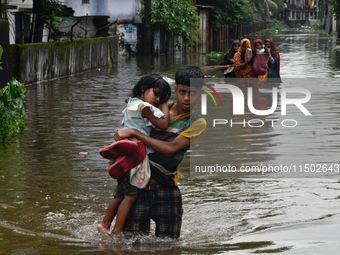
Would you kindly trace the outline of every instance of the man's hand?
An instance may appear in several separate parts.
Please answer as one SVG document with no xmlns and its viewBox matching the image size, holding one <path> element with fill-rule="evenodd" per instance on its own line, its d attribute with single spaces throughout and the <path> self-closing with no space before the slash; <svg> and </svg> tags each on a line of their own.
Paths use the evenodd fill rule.
<svg viewBox="0 0 340 255">
<path fill-rule="evenodd" d="M 120 140 L 134 137 L 134 130 L 133 128 L 129 128 L 127 129 L 119 129 L 115 132 L 114 137 L 113 135 L 114 140 L 118 141 Z"/>
</svg>

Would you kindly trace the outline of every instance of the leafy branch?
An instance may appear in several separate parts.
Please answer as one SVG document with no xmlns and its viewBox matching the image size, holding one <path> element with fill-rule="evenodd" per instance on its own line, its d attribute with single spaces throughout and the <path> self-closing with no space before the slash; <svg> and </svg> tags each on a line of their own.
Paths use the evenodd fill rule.
<svg viewBox="0 0 340 255">
<path fill-rule="evenodd" d="M 25 89 L 24 84 L 20 82 L 13 78 L 7 84 L 3 89 L 0 89 L 0 142 L 4 143 L 12 140 L 19 134 L 23 134 L 26 129 L 24 121 L 27 117 L 27 107 L 25 101 Z"/>
<path fill-rule="evenodd" d="M 48 0 L 43 2 L 44 9 L 44 13 L 41 16 L 44 21 L 44 26 L 48 29 L 49 33 L 48 40 L 48 42 L 50 38 L 55 41 L 57 41 L 60 36 L 64 34 L 60 29 L 59 30 L 60 25 L 67 19 L 58 17 L 57 15 L 62 12 L 62 7 L 61 3 L 57 0 Z"/>
</svg>

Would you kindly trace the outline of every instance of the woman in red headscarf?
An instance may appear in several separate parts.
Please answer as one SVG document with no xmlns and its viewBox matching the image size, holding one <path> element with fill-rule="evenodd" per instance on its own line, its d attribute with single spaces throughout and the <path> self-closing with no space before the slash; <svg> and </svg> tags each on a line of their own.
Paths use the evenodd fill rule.
<svg viewBox="0 0 340 255">
<path fill-rule="evenodd" d="M 280 75 L 280 56 L 276 49 L 275 45 L 272 39 L 270 38 L 269 38 L 265 40 L 265 49 L 268 54 L 269 54 L 270 58 L 268 62 L 268 68 L 269 66 L 268 74 L 268 78 L 273 78 L 270 80 L 276 81 L 280 83 L 282 82 Z"/>
<path fill-rule="evenodd" d="M 255 39 L 253 45 L 253 49 L 258 53 L 262 53 L 264 52 L 263 43 L 261 39 Z"/>
<path fill-rule="evenodd" d="M 268 68 L 269 70 L 268 64 L 269 58 L 268 54 L 263 47 L 263 43 L 261 39 L 255 39 L 253 45 L 253 49 L 254 55 L 252 63 L 252 66 L 254 74 L 259 78 L 260 83 L 262 83 L 266 82 L 268 75 Z"/>
<path fill-rule="evenodd" d="M 241 40 L 239 50 L 235 54 L 234 58 L 235 62 L 234 67 L 235 67 L 234 71 L 237 78 L 259 78 L 257 79 L 238 79 L 237 82 L 238 86 L 243 90 L 245 90 L 249 87 L 251 87 L 255 90 L 258 90 L 265 81 L 267 76 L 267 72 L 263 75 L 259 75 L 254 72 L 252 67 L 253 63 L 256 53 L 256 51 L 251 49 L 251 44 L 249 39 L 245 38 Z"/>
</svg>

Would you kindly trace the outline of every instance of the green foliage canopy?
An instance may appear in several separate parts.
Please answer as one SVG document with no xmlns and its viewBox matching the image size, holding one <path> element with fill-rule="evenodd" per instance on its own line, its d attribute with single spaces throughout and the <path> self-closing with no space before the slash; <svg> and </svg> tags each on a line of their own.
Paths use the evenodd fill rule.
<svg viewBox="0 0 340 255">
<path fill-rule="evenodd" d="M 197 0 L 197 4 L 204 5 L 209 5 L 214 6 L 211 22 L 216 29 L 224 25 L 234 26 L 242 22 L 251 22 L 255 20 L 256 14 L 256 10 L 251 0 Z"/>
<path fill-rule="evenodd" d="M 340 17 L 340 0 L 333 0 L 332 2 L 333 12 L 336 18 L 339 19 Z"/>
<path fill-rule="evenodd" d="M 186 0 L 159 0 L 155 1 L 152 1 L 151 10 L 151 22 L 154 24 L 158 23 L 164 26 L 166 30 L 171 30 L 177 35 L 182 36 L 184 43 L 190 43 L 197 35 L 197 30 L 198 26 L 199 18 L 196 7 L 192 5 Z M 144 8 L 137 14 L 142 18 L 144 18 Z"/>
</svg>

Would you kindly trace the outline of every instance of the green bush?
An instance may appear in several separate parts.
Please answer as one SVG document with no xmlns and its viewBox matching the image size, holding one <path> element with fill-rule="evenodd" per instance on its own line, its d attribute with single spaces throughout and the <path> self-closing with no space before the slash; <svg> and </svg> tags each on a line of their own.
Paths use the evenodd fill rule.
<svg viewBox="0 0 340 255">
<path fill-rule="evenodd" d="M 24 84 L 20 82 L 13 78 L 7 84 L 3 89 L 0 89 L 0 142 L 4 144 L 11 141 L 15 139 L 19 134 L 22 135 L 26 129 L 25 123 L 24 122 L 27 117 L 27 107 L 24 99 L 25 97 L 25 89 Z"/>
<path fill-rule="evenodd" d="M 319 22 L 314 25 L 311 27 L 315 30 L 324 30 L 324 26 L 322 22 Z"/>
<path fill-rule="evenodd" d="M 257 32 L 256 33 L 257 36 L 262 35 L 272 35 L 278 32 L 278 31 L 287 29 L 287 25 L 282 22 L 275 19 L 274 19 L 269 23 L 267 28 Z"/>
<path fill-rule="evenodd" d="M 225 51 L 217 52 L 215 51 L 211 51 L 213 52 L 205 53 L 201 53 L 202 56 L 206 56 L 214 58 L 224 56 L 226 52 Z"/>
</svg>

